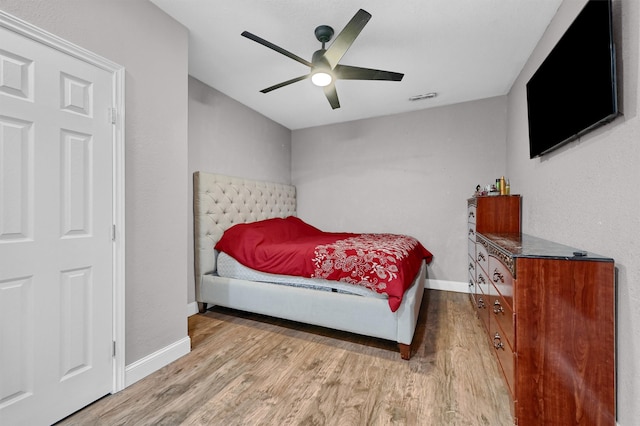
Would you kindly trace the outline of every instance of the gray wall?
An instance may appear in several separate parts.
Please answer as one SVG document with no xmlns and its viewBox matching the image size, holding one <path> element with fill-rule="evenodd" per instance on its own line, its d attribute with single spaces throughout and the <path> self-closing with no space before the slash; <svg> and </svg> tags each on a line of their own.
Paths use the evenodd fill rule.
<svg viewBox="0 0 640 426">
<path fill-rule="evenodd" d="M 259 180 L 264 180 L 281 183 L 290 184 L 291 142 L 291 131 L 194 78 L 189 76 L 189 177 L 196 171 L 203 171 Z M 187 281 L 189 303 L 195 302 L 194 271 L 192 266 L 194 261 L 193 236 L 193 216 L 189 214 L 189 269 Z M 192 182 L 190 177 L 189 206 L 193 205 Z"/>
<path fill-rule="evenodd" d="M 328 231 L 385 232 L 408 234 L 418 238 L 435 256 L 429 268 L 429 279 L 467 282 L 466 199 L 472 195 L 476 185 L 492 181 L 506 172 L 506 96 L 489 99 L 391 116 L 292 131 L 292 183 L 296 185 L 298 193 L 298 215 L 315 226 Z"/>
<path fill-rule="evenodd" d="M 510 92 L 507 156 L 508 173 L 512 185 L 523 192 L 523 232 L 615 258 L 617 270 L 617 339 L 618 421 L 620 425 L 636 425 L 640 416 L 640 277 L 640 215 L 640 197 L 637 192 L 640 181 L 640 123 L 638 113 L 640 3 L 636 0 L 614 0 L 614 20 L 618 59 L 618 74 L 621 79 L 620 100 L 625 114 L 612 123 L 591 133 L 540 159 L 529 160 L 528 155 L 528 135 L 525 84 L 584 4 L 585 0 L 565 0 Z M 599 309 L 611 309 L 608 305 Z"/>
<path fill-rule="evenodd" d="M 187 140 L 187 111 L 188 35 L 187 30 L 146 0 L 111 1 L 97 0 L 0 0 L 0 9 L 25 20 L 69 41 L 118 63 L 126 68 L 126 260 L 126 363 L 130 364 L 187 336 L 187 322 L 185 312 L 186 293 L 188 217 Z"/>
</svg>

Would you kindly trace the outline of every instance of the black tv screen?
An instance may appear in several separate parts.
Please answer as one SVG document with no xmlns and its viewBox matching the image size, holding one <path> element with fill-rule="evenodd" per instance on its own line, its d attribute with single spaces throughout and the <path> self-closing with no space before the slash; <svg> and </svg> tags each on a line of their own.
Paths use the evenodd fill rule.
<svg viewBox="0 0 640 426">
<path fill-rule="evenodd" d="M 612 32 L 611 0 L 589 0 L 585 6 L 526 85 L 528 113 L 530 158 L 535 158 L 579 137 L 590 130 L 615 118 L 618 114 L 615 63 L 615 55 Z"/>
</svg>

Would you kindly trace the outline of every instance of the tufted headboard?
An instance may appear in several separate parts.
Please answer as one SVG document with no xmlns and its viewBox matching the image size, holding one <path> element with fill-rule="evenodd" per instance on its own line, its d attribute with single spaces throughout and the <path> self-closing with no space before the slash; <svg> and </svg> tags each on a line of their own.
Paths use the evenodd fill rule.
<svg viewBox="0 0 640 426">
<path fill-rule="evenodd" d="M 215 245 L 225 230 L 238 223 L 245 223 L 272 218 L 296 215 L 296 194 L 295 187 L 290 185 L 245 179 L 202 172 L 194 172 L 194 245 L 196 292 L 196 301 L 199 301 L 201 275 L 212 272 L 216 269 L 214 250 Z"/>
</svg>

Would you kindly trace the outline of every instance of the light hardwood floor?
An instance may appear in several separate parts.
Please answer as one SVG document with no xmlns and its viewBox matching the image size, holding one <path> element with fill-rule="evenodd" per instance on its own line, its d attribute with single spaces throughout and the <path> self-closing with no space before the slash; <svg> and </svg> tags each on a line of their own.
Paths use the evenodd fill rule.
<svg viewBox="0 0 640 426">
<path fill-rule="evenodd" d="M 120 392 L 102 399 L 62 421 L 60 425 L 422 425 L 513 425 L 507 391 L 491 353 L 486 335 L 476 317 L 466 294 L 430 290 L 425 292 L 411 361 L 401 361 L 396 343 L 216 307 L 202 315 L 189 317 L 189 334 L 192 340 L 192 350 L 189 354 Z"/>
</svg>

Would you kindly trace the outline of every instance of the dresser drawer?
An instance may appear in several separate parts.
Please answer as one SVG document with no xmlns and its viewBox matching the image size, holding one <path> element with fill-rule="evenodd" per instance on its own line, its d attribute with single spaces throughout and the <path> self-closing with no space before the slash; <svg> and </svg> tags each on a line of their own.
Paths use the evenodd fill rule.
<svg viewBox="0 0 640 426">
<path fill-rule="evenodd" d="M 475 260 L 474 261 L 475 263 L 476 253 L 476 246 L 475 237 L 472 239 L 468 239 L 468 253 L 471 258 Z"/>
<path fill-rule="evenodd" d="M 481 287 L 478 287 L 476 291 L 475 297 L 476 303 L 476 310 L 477 314 L 481 321 L 488 334 L 490 331 L 490 326 L 489 322 L 490 320 L 489 311 L 489 307 L 487 302 L 489 296 L 482 292 Z"/>
<path fill-rule="evenodd" d="M 476 246 L 476 260 L 478 264 L 479 268 L 482 268 L 487 276 L 490 271 L 488 262 L 489 258 L 486 247 L 479 243 Z M 477 273 L 478 275 L 479 271 L 478 269 Z"/>
<path fill-rule="evenodd" d="M 496 322 L 499 327 L 500 334 L 512 350 L 515 349 L 515 344 L 514 321 L 513 312 L 511 308 L 497 291 L 495 286 L 492 283 L 489 287 L 490 292 L 488 302 L 488 308 L 490 312 L 492 328 L 495 328 Z"/>
<path fill-rule="evenodd" d="M 510 270 L 500 261 L 500 259 L 494 256 L 490 256 L 487 273 L 488 272 L 490 280 L 493 284 L 497 292 L 504 300 L 509 307 L 510 310 L 513 311 L 513 277 Z M 482 246 L 479 243 L 478 246 Z"/>
<path fill-rule="evenodd" d="M 476 292 L 481 292 L 485 295 L 489 296 L 489 290 L 490 282 L 487 277 L 486 273 L 481 269 L 477 268 L 478 265 L 476 263 L 476 281 L 475 279 L 476 287 Z M 485 299 L 485 304 L 488 303 L 488 299 Z"/>
<path fill-rule="evenodd" d="M 507 383 L 510 392 L 513 400 L 515 395 L 514 382 L 514 353 L 506 342 L 504 342 L 504 338 L 500 332 L 495 327 L 492 328 L 490 333 L 494 350 L 497 356 L 498 362 Z"/>
<path fill-rule="evenodd" d="M 468 206 L 468 222 L 471 223 L 475 224 L 476 222 L 476 217 L 477 209 L 476 205 L 470 204 Z"/>
<path fill-rule="evenodd" d="M 471 223 L 468 223 L 468 239 L 471 241 L 475 242 L 476 240 L 476 229 L 475 224 Z"/>
<path fill-rule="evenodd" d="M 469 275 L 474 277 L 473 278 L 473 279 L 475 283 L 476 275 L 476 269 L 477 267 L 475 257 L 476 259 L 476 244 L 470 240 L 468 240 L 468 269 Z"/>
<path fill-rule="evenodd" d="M 473 259 L 469 258 L 469 275 L 468 273 L 469 281 L 469 292 L 471 293 L 475 293 L 476 291 L 476 279 L 475 268 L 475 264 L 473 261 Z"/>
<path fill-rule="evenodd" d="M 473 258 L 469 257 L 468 258 L 468 270 L 469 276 L 473 279 L 474 283 L 475 283 L 477 275 L 477 266 Z"/>
<path fill-rule="evenodd" d="M 475 293 L 476 295 L 475 287 L 475 283 L 471 277 L 469 277 L 469 283 L 468 287 L 469 291 L 468 290 L 469 297 L 472 307 L 474 307 L 475 309 L 476 304 Z"/>
</svg>

